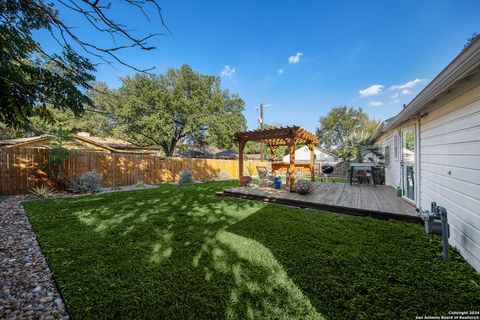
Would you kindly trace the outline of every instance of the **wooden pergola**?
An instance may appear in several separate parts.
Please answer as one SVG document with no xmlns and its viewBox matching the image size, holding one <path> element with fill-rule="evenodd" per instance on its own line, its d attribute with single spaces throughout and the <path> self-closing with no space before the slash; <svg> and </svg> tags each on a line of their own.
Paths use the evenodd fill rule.
<svg viewBox="0 0 480 320">
<path fill-rule="evenodd" d="M 320 142 L 315 135 L 297 126 L 289 127 L 270 129 L 262 129 L 250 131 L 239 132 L 234 135 L 235 139 L 239 144 L 239 179 L 243 178 L 243 159 L 244 147 L 248 141 L 253 141 L 265 143 L 269 148 L 274 157 L 279 146 L 289 146 L 290 161 L 289 164 L 279 163 L 272 163 L 272 170 L 286 169 L 289 174 L 289 180 L 290 190 L 292 190 L 295 182 L 295 169 L 296 165 L 300 167 L 305 167 L 309 168 L 311 175 L 311 180 L 314 181 L 315 177 L 315 173 L 314 166 L 315 162 L 314 153 L 314 146 Z M 310 162 L 306 164 L 295 163 L 295 155 L 296 145 L 308 145 L 310 152 Z"/>
</svg>

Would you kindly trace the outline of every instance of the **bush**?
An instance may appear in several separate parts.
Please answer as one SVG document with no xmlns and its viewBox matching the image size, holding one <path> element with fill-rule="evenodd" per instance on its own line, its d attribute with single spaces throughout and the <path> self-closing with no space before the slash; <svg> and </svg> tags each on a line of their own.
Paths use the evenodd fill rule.
<svg viewBox="0 0 480 320">
<path fill-rule="evenodd" d="M 179 184 L 182 184 L 193 183 L 194 181 L 192 172 L 189 170 L 184 170 L 180 173 Z"/>
<path fill-rule="evenodd" d="M 224 171 L 220 171 L 218 175 L 218 180 L 229 180 L 230 178 L 230 176 L 228 172 Z"/>
<path fill-rule="evenodd" d="M 92 171 L 88 171 L 77 177 L 74 180 L 70 185 L 69 189 L 73 192 L 78 193 L 91 193 L 100 192 L 102 189 L 102 175 L 94 170 Z"/>
<path fill-rule="evenodd" d="M 300 180 L 295 183 L 295 187 L 294 190 L 298 193 L 304 195 L 310 193 L 312 184 L 311 183 L 311 182 Z"/>
<path fill-rule="evenodd" d="M 31 193 L 36 196 L 42 198 L 47 199 L 51 197 L 52 197 L 55 192 L 55 189 L 44 185 L 40 186 L 39 186 L 32 188 Z"/>
<path fill-rule="evenodd" d="M 146 185 L 144 181 L 142 180 L 138 180 L 135 185 L 137 188 L 144 188 Z"/>
</svg>

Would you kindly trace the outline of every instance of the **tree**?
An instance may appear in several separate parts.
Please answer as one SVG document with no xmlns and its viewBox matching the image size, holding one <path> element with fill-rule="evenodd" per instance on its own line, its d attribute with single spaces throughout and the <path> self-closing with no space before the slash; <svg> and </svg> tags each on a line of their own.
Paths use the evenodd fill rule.
<svg viewBox="0 0 480 320">
<path fill-rule="evenodd" d="M 369 136 L 374 133 L 380 123 L 379 121 L 370 118 L 361 108 L 357 109 L 353 107 L 342 106 L 334 108 L 325 116 L 320 117 L 319 122 L 319 126 L 316 133 L 318 138 L 319 138 L 321 147 L 335 151 L 335 149 L 341 149 L 346 143 L 349 136 L 356 132 L 363 132 L 363 134 Z"/>
<path fill-rule="evenodd" d="M 360 163 L 363 162 L 364 156 L 370 153 L 383 159 L 383 155 L 380 153 L 379 148 L 375 146 L 374 142 L 371 138 L 371 134 L 364 131 L 354 131 L 343 139 L 343 145 L 336 150 L 336 155 L 345 160 L 353 160 Z"/>
<path fill-rule="evenodd" d="M 279 146 L 276 151 L 274 157 L 267 145 L 263 149 L 263 158 L 265 159 L 274 158 L 274 160 L 282 160 L 285 155 L 289 154 L 289 150 L 288 146 Z M 260 142 L 250 141 L 246 143 L 244 151 L 245 154 L 259 154 L 261 151 Z M 283 127 L 279 124 L 264 124 L 262 129 L 273 129 Z M 299 148 L 302 146 L 296 146 Z"/>
<path fill-rule="evenodd" d="M 470 44 L 471 44 L 477 40 L 479 37 L 480 39 L 480 34 L 479 34 L 476 32 L 475 31 L 472 35 L 467 38 L 467 43 L 464 45 L 463 50 L 464 50 L 470 46 Z"/>
<path fill-rule="evenodd" d="M 56 188 L 64 188 L 68 183 L 68 179 L 62 170 L 62 166 L 68 158 L 69 154 L 68 149 L 64 148 L 63 144 L 68 141 L 72 140 L 72 136 L 68 131 L 60 129 L 53 129 L 49 132 L 52 136 L 53 148 L 49 151 L 48 156 L 48 161 L 44 163 L 39 165 L 39 169 L 46 170 L 47 174 L 54 182 Z"/>
<path fill-rule="evenodd" d="M 126 139 L 137 144 L 148 146 L 155 145 L 161 146 L 167 156 L 172 156 L 179 142 L 184 142 L 194 146 L 203 146 L 207 144 L 212 144 L 224 148 L 233 147 L 233 133 L 244 130 L 246 126 L 246 122 L 242 113 L 244 109 L 244 101 L 236 95 L 220 88 L 220 78 L 215 76 L 205 75 L 194 72 L 187 64 L 178 69 L 168 69 L 166 73 L 158 76 L 141 74 L 123 78 L 121 87 L 116 93 L 118 107 L 113 111 L 116 122 L 121 129 Z"/>
<path fill-rule="evenodd" d="M 92 101 L 86 93 L 94 79 L 95 62 L 91 62 L 89 58 L 105 63 L 112 63 L 111 60 L 139 71 L 147 71 L 138 69 L 119 58 L 117 54 L 120 50 L 136 47 L 147 51 L 155 48 L 146 42 L 156 34 L 137 37 L 132 30 L 122 23 L 118 23 L 110 16 L 111 3 L 99 0 L 70 0 L 58 1 L 55 5 L 41 0 L 0 0 L 0 121 L 9 127 L 20 128 L 28 128 L 30 124 L 29 119 L 35 115 L 52 122 L 52 115 L 47 106 L 70 111 L 77 115 L 82 114 L 85 105 L 91 105 Z M 104 45 L 105 41 L 98 45 L 82 38 L 73 27 L 66 25 L 61 18 L 57 6 L 63 10 L 72 12 L 84 18 L 86 23 L 97 33 L 110 35 L 114 44 L 113 46 Z M 33 38 L 32 31 L 45 30 L 58 45 L 59 49 L 52 53 L 44 49 L 42 45 Z M 166 28 L 161 17 L 160 8 L 155 0 L 123 0 L 126 4 L 136 8 L 146 15 L 146 4 L 152 5 L 159 13 L 162 26 Z M 90 58 L 77 52 L 77 48 Z"/>
<path fill-rule="evenodd" d="M 9 127 L 4 124 L 0 122 L 0 140 L 11 139 L 22 137 L 24 136 L 24 130 L 16 128 Z"/>
<path fill-rule="evenodd" d="M 76 115 L 70 110 L 59 110 L 48 104 L 46 108 L 50 115 L 52 120 L 51 122 L 39 116 L 34 116 L 29 119 L 30 123 L 30 127 L 27 132 L 31 134 L 38 135 L 49 133 L 55 130 L 63 130 L 72 133 L 84 131 L 96 136 L 106 137 L 107 136 L 113 136 L 119 131 L 115 126 L 115 122 L 112 116 L 112 110 L 114 106 L 115 97 L 105 84 L 101 83 L 97 83 L 92 90 L 88 93 L 89 98 L 95 101 L 95 105 L 86 107 L 84 113 L 80 115 Z"/>
</svg>

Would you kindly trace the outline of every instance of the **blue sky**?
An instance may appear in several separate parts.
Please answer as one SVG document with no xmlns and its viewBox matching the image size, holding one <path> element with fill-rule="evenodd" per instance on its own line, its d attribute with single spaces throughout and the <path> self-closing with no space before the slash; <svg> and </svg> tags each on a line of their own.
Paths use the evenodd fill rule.
<svg viewBox="0 0 480 320">
<path fill-rule="evenodd" d="M 407 103 L 457 55 L 472 32 L 480 32 L 480 1 L 226 1 L 160 1 L 165 21 L 173 34 L 154 38 L 150 43 L 158 48 L 153 51 L 128 50 L 121 53 L 122 58 L 139 68 L 156 67 L 155 72 L 163 73 L 168 67 L 178 67 L 185 63 L 191 65 L 195 71 L 221 76 L 223 87 L 239 94 L 246 101 L 245 114 L 250 129 L 257 126 L 256 106 L 261 102 L 273 105 L 265 111 L 266 122 L 285 125 L 299 125 L 314 131 L 320 116 L 326 114 L 333 106 L 346 105 L 361 107 L 371 116 L 382 120 L 394 115 Z M 150 12 L 151 22 L 146 21 L 142 15 L 131 8 L 127 8 L 115 0 L 112 4 L 113 13 L 117 20 L 137 30 L 139 34 L 160 31 L 154 12 Z M 97 67 L 97 79 L 115 87 L 120 85 L 119 77 L 135 73 L 131 70 L 116 64 L 115 69 L 106 65 Z M 111 39 L 95 34 L 85 23 L 74 16 L 64 13 L 63 17 L 70 25 L 78 27 L 79 34 L 96 43 L 110 44 Z"/>
</svg>

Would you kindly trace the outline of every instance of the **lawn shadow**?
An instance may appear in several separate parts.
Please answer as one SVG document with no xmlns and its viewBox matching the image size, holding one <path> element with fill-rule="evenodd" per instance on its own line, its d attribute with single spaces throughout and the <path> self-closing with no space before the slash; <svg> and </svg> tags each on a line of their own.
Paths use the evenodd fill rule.
<svg viewBox="0 0 480 320">
<path fill-rule="evenodd" d="M 476 310 L 480 304 L 480 276 L 455 252 L 451 251 L 451 260 L 444 262 L 441 253 L 441 243 L 438 238 L 430 239 L 424 234 L 422 226 L 394 221 L 383 221 L 371 218 L 359 217 L 343 217 L 304 210 L 293 209 L 275 205 L 269 205 L 227 228 L 228 232 L 256 241 L 269 249 L 275 258 L 298 288 L 307 296 L 316 310 L 331 319 L 388 319 L 413 318 L 419 315 L 446 315 L 453 310 Z"/>
<path fill-rule="evenodd" d="M 134 316 L 138 318 L 152 318 L 152 313 L 159 318 L 193 318 L 208 319 L 215 318 L 244 319 L 273 318 L 277 319 L 298 318 L 321 319 L 309 301 L 290 279 L 268 249 L 255 241 L 226 231 L 229 226 L 262 209 L 265 205 L 257 202 L 237 200 L 216 197 L 215 193 L 233 182 L 186 185 L 167 185 L 152 189 L 59 200 L 25 203 L 43 250 L 49 260 L 64 295 L 70 305 L 75 318 L 126 318 Z"/>
</svg>

